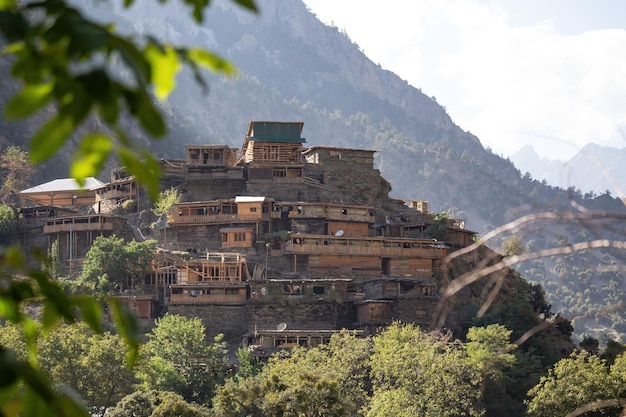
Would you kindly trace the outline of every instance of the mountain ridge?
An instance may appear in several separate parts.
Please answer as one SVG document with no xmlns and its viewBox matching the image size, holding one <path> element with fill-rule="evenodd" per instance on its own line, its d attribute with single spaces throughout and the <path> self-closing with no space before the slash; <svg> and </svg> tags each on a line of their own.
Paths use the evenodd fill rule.
<svg viewBox="0 0 626 417">
<path fill-rule="evenodd" d="M 577 189 L 584 193 L 589 193 L 598 195 L 608 193 L 617 196 L 623 196 L 626 189 L 626 170 L 624 162 L 626 158 L 626 149 L 600 145 L 593 143 L 587 143 L 573 157 L 565 161 L 557 160 L 551 160 L 539 156 L 531 145 L 526 145 L 509 158 L 519 167 L 522 172 L 528 172 L 535 178 L 541 181 L 545 180 L 548 184 L 566 189 L 572 187 Z"/>
</svg>

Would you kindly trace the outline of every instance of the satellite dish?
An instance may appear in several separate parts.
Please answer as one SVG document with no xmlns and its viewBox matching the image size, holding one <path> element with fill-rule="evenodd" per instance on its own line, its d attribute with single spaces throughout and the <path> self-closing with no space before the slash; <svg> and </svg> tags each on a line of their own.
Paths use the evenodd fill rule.
<svg viewBox="0 0 626 417">
<path fill-rule="evenodd" d="M 285 323 L 282 323 L 278 324 L 276 328 L 278 332 L 279 331 L 281 332 L 283 331 L 287 328 L 287 324 Z"/>
<path fill-rule="evenodd" d="M 335 234 L 335 236 L 343 236 L 344 232 L 343 230 L 338 230 Z"/>
</svg>

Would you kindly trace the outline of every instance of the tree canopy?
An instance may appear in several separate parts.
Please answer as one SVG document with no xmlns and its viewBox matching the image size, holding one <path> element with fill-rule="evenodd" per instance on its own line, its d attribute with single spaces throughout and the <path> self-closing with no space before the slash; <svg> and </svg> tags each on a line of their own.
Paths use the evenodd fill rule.
<svg viewBox="0 0 626 417">
<path fill-rule="evenodd" d="M 149 389 L 175 392 L 181 395 L 187 401 L 202 404 L 209 404 L 214 393 L 215 388 L 225 380 L 228 364 L 226 360 L 226 345 L 222 340 L 222 335 L 217 335 L 211 343 L 207 343 L 205 327 L 199 318 L 189 318 L 177 315 L 167 314 L 156 321 L 156 325 L 148 336 L 144 357 L 139 367 L 139 376 L 145 389 Z"/>
<path fill-rule="evenodd" d="M 148 271 L 155 255 L 156 245 L 155 240 L 125 242 L 123 238 L 114 235 L 109 237 L 99 236 L 95 239 L 91 248 L 87 253 L 83 264 L 82 281 L 89 288 L 105 294 L 124 289 L 132 289 L 141 284 L 142 275 Z"/>
</svg>

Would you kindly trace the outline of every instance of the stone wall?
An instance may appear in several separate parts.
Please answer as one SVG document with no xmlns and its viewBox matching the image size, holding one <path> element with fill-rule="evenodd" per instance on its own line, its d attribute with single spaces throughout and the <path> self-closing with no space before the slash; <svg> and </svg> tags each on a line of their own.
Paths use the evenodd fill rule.
<svg viewBox="0 0 626 417">
<path fill-rule="evenodd" d="M 197 317 L 201 319 L 206 329 L 207 338 L 211 339 L 219 333 L 223 333 L 226 341 L 230 344 L 236 344 L 240 339 L 244 335 L 249 331 L 250 316 L 249 309 L 246 305 L 173 305 L 168 308 L 168 313 L 189 317 Z"/>
<path fill-rule="evenodd" d="M 309 302 L 301 299 L 295 300 L 285 300 L 278 302 L 268 302 L 252 300 L 249 302 L 251 319 L 249 330 L 253 331 L 255 326 L 259 329 L 275 329 L 278 324 L 285 322 L 290 329 L 322 330 L 335 329 L 352 326 L 356 320 L 356 308 L 348 304 L 342 304 L 331 301 L 318 300 Z"/>
</svg>

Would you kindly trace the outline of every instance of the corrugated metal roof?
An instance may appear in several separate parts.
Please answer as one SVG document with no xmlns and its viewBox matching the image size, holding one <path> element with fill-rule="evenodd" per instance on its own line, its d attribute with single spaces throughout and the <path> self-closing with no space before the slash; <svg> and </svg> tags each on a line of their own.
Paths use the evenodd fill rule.
<svg viewBox="0 0 626 417">
<path fill-rule="evenodd" d="M 74 178 L 58 179 L 41 184 L 22 191 L 19 194 L 44 193 L 51 192 L 88 190 L 102 186 L 104 183 L 93 177 L 89 177 L 84 180 L 84 184 L 82 188 Z"/>
<path fill-rule="evenodd" d="M 244 203 L 249 202 L 264 202 L 266 198 L 265 197 L 247 196 L 236 196 L 235 199 L 235 203 L 239 203 L 240 202 Z"/>
</svg>

